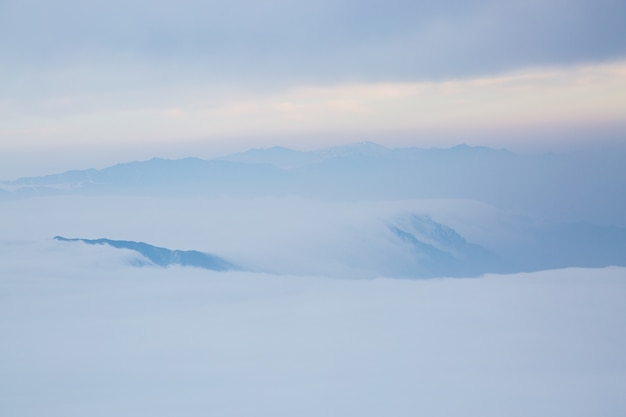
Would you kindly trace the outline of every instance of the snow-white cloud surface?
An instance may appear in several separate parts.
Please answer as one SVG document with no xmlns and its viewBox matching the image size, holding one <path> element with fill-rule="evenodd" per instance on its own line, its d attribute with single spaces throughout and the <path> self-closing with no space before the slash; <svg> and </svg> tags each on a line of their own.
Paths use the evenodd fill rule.
<svg viewBox="0 0 626 417">
<path fill-rule="evenodd" d="M 10 417 L 45 417 L 298 416 L 560 417 L 626 416 L 626 268 L 571 269 L 473 279 L 401 280 L 387 279 L 347 280 L 240 273 L 216 273 L 186 268 L 130 268 L 120 262 L 129 254 L 107 248 L 89 248 L 73 263 L 53 255 L 56 246 L 3 242 L 0 272 L 0 415 Z M 36 257 L 26 262 L 16 259 L 29 251 L 50 261 L 44 264 Z M 108 258 L 107 266 L 95 267 L 93 261 Z"/>
</svg>

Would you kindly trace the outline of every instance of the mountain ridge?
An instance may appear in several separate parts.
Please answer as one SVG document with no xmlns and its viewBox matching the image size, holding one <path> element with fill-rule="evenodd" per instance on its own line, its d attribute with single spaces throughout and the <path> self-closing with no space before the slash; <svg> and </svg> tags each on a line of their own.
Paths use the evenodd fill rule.
<svg viewBox="0 0 626 417">
<path fill-rule="evenodd" d="M 230 197 L 285 197 L 292 196 L 339 201 L 430 199 L 467 199 L 480 201 L 505 210 L 513 210 L 535 218 L 569 221 L 588 221 L 600 224 L 626 226 L 626 166 L 618 159 L 606 160 L 590 154 L 574 156 L 565 154 L 518 154 L 502 149 L 461 145 L 448 148 L 390 148 L 366 142 L 339 147 L 310 151 L 298 151 L 283 147 L 265 148 L 208 160 L 192 157 L 177 159 L 156 158 L 119 164 L 98 170 L 74 170 L 42 177 L 26 177 L 11 181 L 0 182 L 0 200 L 6 200 L 55 195 L 124 195 Z"/>
<path fill-rule="evenodd" d="M 57 235 L 52 239 L 62 242 L 81 242 L 90 245 L 107 245 L 119 249 L 128 249 L 138 253 L 148 261 L 144 262 L 139 262 L 137 266 L 153 265 L 165 268 L 173 265 L 188 266 L 217 271 L 239 270 L 240 268 L 228 261 L 215 255 L 193 250 L 173 250 L 148 244 L 143 242 L 120 240 L 115 240 L 104 238 L 97 239 L 67 238 Z"/>
<path fill-rule="evenodd" d="M 254 164 L 272 164 L 266 162 L 253 160 L 257 158 L 262 158 L 269 154 L 278 153 L 293 155 L 304 155 L 315 160 L 322 159 L 330 159 L 338 157 L 399 152 L 432 153 L 466 152 L 470 151 L 474 153 L 483 152 L 512 154 L 509 150 L 480 146 L 474 146 L 462 144 L 446 148 L 426 148 L 412 147 L 390 148 L 371 142 L 357 142 L 352 144 L 307 151 L 297 150 L 282 146 L 276 146 L 264 148 L 253 148 L 249 150 L 211 159 L 205 159 L 191 156 L 172 159 L 168 158 L 154 157 L 144 160 L 137 160 L 118 163 L 99 169 L 92 168 L 82 169 L 75 169 L 44 175 L 20 177 L 13 180 L 1 180 L 0 184 L 9 185 L 28 185 L 52 183 L 61 179 L 66 180 L 88 180 L 95 174 L 152 164 L 180 164 L 184 163 L 201 164 L 209 162 L 217 163 Z"/>
</svg>

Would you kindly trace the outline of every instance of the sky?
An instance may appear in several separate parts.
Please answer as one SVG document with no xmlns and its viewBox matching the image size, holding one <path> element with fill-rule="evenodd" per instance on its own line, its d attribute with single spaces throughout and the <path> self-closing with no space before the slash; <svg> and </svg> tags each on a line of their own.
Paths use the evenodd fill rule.
<svg viewBox="0 0 626 417">
<path fill-rule="evenodd" d="M 624 415 L 626 323 L 624 268 L 566 269 L 475 279 L 399 280 L 374 267 L 400 264 L 404 257 L 388 240 L 387 214 L 416 212 L 422 202 L 317 202 L 279 197 L 273 200 L 163 199 L 98 195 L 9 199 L 0 204 L 0 321 L 2 373 L 0 380 L 0 414 L 30 416 L 190 415 L 245 415 L 550 416 Z M 280 145 L 302 150 L 368 140 L 388 146 L 446 147 L 464 143 L 525 151 L 626 147 L 626 3 L 622 0 L 323 0 L 309 1 L 277 0 L 0 0 L 0 180 L 109 165 L 138 159 L 219 156 L 248 148 Z M 203 250 L 261 268 L 265 273 L 232 272 L 223 275 L 192 269 L 132 269 L 127 254 L 108 248 L 67 245 L 51 240 L 51 236 L 137 240 L 172 248 Z M 447 200 L 426 208 L 474 244 L 525 247 L 535 220 L 476 202 Z M 621 195 L 586 173 L 609 172 L 620 164 L 596 165 L 594 160 L 571 174 L 573 187 L 550 192 L 544 200 L 570 215 L 581 209 L 567 202 L 586 198 L 593 209 L 624 212 L 601 201 L 622 201 Z M 589 234 L 621 239 L 623 229 L 576 224 Z M 573 246 L 545 242 L 571 257 L 575 241 L 565 227 L 556 231 Z M 541 170 L 527 170 L 521 185 L 542 181 Z M 376 278 L 366 280 L 362 269 L 374 271 Z M 418 178 L 425 185 L 437 184 L 429 178 Z M 417 179 L 405 176 L 407 186 Z"/>
<path fill-rule="evenodd" d="M 284 145 L 302 150 L 366 139 L 392 146 L 447 146 L 464 143 L 513 148 L 557 148 L 582 143 L 592 146 L 600 142 L 624 143 L 626 128 L 626 53 L 625 2 L 618 0 L 557 0 L 537 1 L 447 0 L 442 2 L 325 0 L 315 1 L 264 0 L 204 1 L 156 1 L 2 0 L 0 10 L 0 163 L 21 167 L 5 174 L 42 174 L 50 155 L 71 169 L 154 156 L 212 155 L 254 146 Z"/>
</svg>

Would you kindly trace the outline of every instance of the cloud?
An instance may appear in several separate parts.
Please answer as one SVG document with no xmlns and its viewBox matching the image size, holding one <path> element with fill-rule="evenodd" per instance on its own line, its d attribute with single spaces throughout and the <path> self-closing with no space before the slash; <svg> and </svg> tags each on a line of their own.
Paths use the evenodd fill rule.
<svg viewBox="0 0 626 417">
<path fill-rule="evenodd" d="M 176 199 L 90 196 L 15 200 L 0 204 L 4 224 L 0 252 L 0 334 L 2 410 L 7 415 L 65 417 L 69 415 L 112 416 L 172 416 L 183 410 L 186 416 L 205 416 L 207 408 L 217 415 L 260 416 L 380 415 L 494 417 L 621 415 L 626 409 L 621 389 L 626 382 L 626 339 L 625 268 L 571 269 L 473 279 L 439 279 L 433 280 L 367 279 L 358 271 L 344 271 L 340 278 L 240 273 L 220 273 L 188 268 L 133 268 L 125 265 L 131 254 L 105 246 L 92 246 L 45 239 L 59 232 L 88 237 L 136 238 L 158 244 L 253 256 L 277 267 L 300 265 L 321 272 L 319 254 L 340 256 L 361 251 L 368 237 L 383 237 L 381 220 L 397 212 L 432 211 L 465 227 L 463 233 L 483 239 L 502 238 L 510 219 L 506 214 L 480 203 L 460 201 L 326 203 L 297 199 Z M 481 230 L 483 222 L 490 222 L 490 230 Z"/>
<path fill-rule="evenodd" d="M 599 87 L 579 87 L 573 96 L 547 85 L 548 96 L 538 107 L 531 97 L 509 89 L 505 97 L 496 85 L 488 85 L 484 99 L 476 101 L 477 88 L 447 99 L 439 87 L 448 81 L 454 88 L 471 86 L 458 80 L 496 80 L 542 68 L 557 68 L 565 72 L 583 68 L 620 66 L 626 56 L 625 29 L 620 17 L 626 14 L 624 2 L 616 0 L 533 1 L 451 0 L 433 3 L 399 0 L 388 2 L 347 0 L 310 2 L 282 0 L 238 0 L 230 2 L 187 0 L 176 3 L 142 0 L 99 2 L 60 0 L 55 2 L 6 0 L 0 3 L 0 76 L 4 81 L 0 86 L 2 118 L 0 137 L 3 148 L 14 146 L 124 144 L 166 141 L 308 135 L 372 135 L 413 134 L 416 128 L 426 136 L 442 135 L 439 126 L 457 126 L 457 130 L 482 129 L 491 111 L 495 112 L 490 130 L 503 128 L 512 134 L 531 123 L 541 123 L 542 134 L 556 122 L 567 127 L 573 120 L 592 119 L 596 125 L 613 126 L 617 107 L 622 106 L 623 85 L 605 85 L 607 94 L 597 96 Z M 401 98 L 416 86 L 426 90 L 423 101 Z M 379 96 L 380 89 L 394 90 L 395 101 Z M 511 126 L 512 113 L 520 117 L 516 126 Z M 604 133 L 592 128 L 594 138 Z"/>
<path fill-rule="evenodd" d="M 0 253 L 0 329 L 2 333 L 2 409 L 6 414 L 28 416 L 109 415 L 170 416 L 184 409 L 187 416 L 205 416 L 207 408 L 220 415 L 289 416 L 350 415 L 379 416 L 381 412 L 405 417 L 413 415 L 482 417 L 564 416 L 621 415 L 626 409 L 620 389 L 626 378 L 625 347 L 624 268 L 593 270 L 574 269 L 467 280 L 404 281 L 400 280 L 342 280 L 233 273 L 222 274 L 186 269 L 101 269 L 88 265 L 73 269 L 67 259 L 60 259 L 45 270 L 33 268 L 41 253 L 36 250 L 20 255 L 30 257 L 20 270 L 7 270 L 5 252 Z"/>
<path fill-rule="evenodd" d="M 150 197 L 101 195 L 41 197 L 2 202 L 0 216 L 7 221 L 3 231 L 4 239 L 46 241 L 56 235 L 84 238 L 144 242 L 157 247 L 205 252 L 226 259 L 244 270 L 286 274 L 373 278 L 381 276 L 412 278 L 451 276 L 474 276 L 489 272 L 516 272 L 576 266 L 585 267 L 625 265 L 626 229 L 615 227 L 602 227 L 583 222 L 565 223 L 565 218 L 580 219 L 567 202 L 561 201 L 553 221 L 546 221 L 551 206 L 535 214 L 541 218 L 522 217 L 477 201 L 458 199 L 390 201 L 381 200 L 351 201 L 345 188 L 341 202 L 300 197 L 266 198 L 156 197 L 159 193 L 153 189 Z M 110 261 L 115 253 L 91 251 L 80 244 L 54 241 L 35 266 L 44 271 L 58 260 L 73 264 L 122 264 L 138 254 L 130 252 L 118 261 Z M 592 208 L 596 218 L 605 222 L 612 220 L 603 215 L 604 205 L 598 203 Z M 596 197 L 578 186 L 586 199 Z M 320 186 L 333 180 L 317 178 Z M 438 181 L 435 174 L 430 180 L 434 185 Z M 392 187 L 387 181 L 380 188 Z M 106 194 L 116 193 L 111 188 Z"/>
<path fill-rule="evenodd" d="M 63 265 L 63 271 L 69 275 L 90 269 L 98 270 L 102 273 L 112 273 L 125 269 L 130 265 L 142 259 L 137 253 L 130 250 L 118 250 L 103 245 L 99 246 L 90 246 L 71 241 L 66 247 L 50 239 L 34 240 L 14 239 L 10 241 L 0 241 L 2 252 L 3 267 L 5 272 L 14 274 L 21 273 L 37 276 L 46 275 L 57 277 L 63 277 L 63 272 L 59 271 L 59 266 Z"/>
<path fill-rule="evenodd" d="M 88 2 L 63 0 L 54 3 L 12 0 L 3 2 L 0 24 L 3 76 L 36 82 L 33 87 L 51 89 L 62 73 L 78 73 L 83 75 L 63 80 L 60 88 L 130 88 L 161 83 L 185 83 L 184 79 L 266 85 L 310 82 L 377 81 L 412 81 L 494 73 L 535 66 L 567 64 L 624 58 L 626 49 L 621 41 L 626 35 L 620 18 L 626 11 L 620 0 L 532 1 L 449 0 L 434 4 L 401 0 L 387 2 L 350 0 L 309 2 L 281 0 L 265 1 L 239 0 L 228 3 L 192 0 L 176 3 L 135 1 Z M 25 81 L 18 88 L 29 87 Z"/>
<path fill-rule="evenodd" d="M 611 64 L 537 68 L 491 76 L 427 82 L 347 83 L 320 85 L 305 85 L 273 91 L 246 91 L 203 85 L 178 90 L 164 87 L 137 92 L 114 92 L 91 95 L 62 96 L 62 101 L 49 98 L 37 101 L 30 107 L 16 101 L 12 107 L 6 102 L 5 115 L 13 115 L 0 131 L 4 146 L 30 145 L 45 141 L 54 141 L 63 143 L 124 144 L 130 141 L 173 141 L 183 138 L 216 139 L 226 137 L 282 136 L 310 134 L 348 134 L 363 133 L 385 135 L 401 132 L 437 131 L 446 132 L 496 129 L 543 128 L 567 126 L 572 130 L 585 126 L 626 124 L 623 108 L 626 104 L 626 63 L 622 61 Z"/>
</svg>

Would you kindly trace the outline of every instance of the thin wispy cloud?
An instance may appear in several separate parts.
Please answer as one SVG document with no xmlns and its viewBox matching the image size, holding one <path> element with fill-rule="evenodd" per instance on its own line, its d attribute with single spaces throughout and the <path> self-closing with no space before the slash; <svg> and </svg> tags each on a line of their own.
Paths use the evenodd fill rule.
<svg viewBox="0 0 626 417">
<path fill-rule="evenodd" d="M 620 17 L 625 13 L 623 2 L 613 0 L 535 1 L 450 0 L 434 4 L 401 0 L 356 2 L 349 0 L 308 2 L 283 0 L 263 1 L 241 0 L 230 2 L 188 0 L 174 3 L 136 0 L 85 3 L 77 0 L 63 0 L 53 3 L 32 1 L 3 1 L 0 15 L 3 61 L 9 64 L 5 71 L 30 68 L 30 74 L 79 67 L 94 71 L 93 76 L 114 70 L 119 63 L 138 64 L 147 71 L 144 82 L 156 81 L 156 74 L 168 76 L 187 74 L 209 78 L 246 79 L 275 82 L 286 77 L 290 82 L 308 78 L 335 81 L 351 77 L 386 80 L 484 73 L 548 64 L 563 64 L 620 58 L 626 53 L 622 40 L 625 34 Z M 136 74 L 119 75 L 127 81 L 142 79 L 142 74 Z"/>
<path fill-rule="evenodd" d="M 427 138 L 450 138 L 447 143 L 499 144 L 506 147 L 520 142 L 517 132 L 566 142 L 584 128 L 593 139 L 619 136 L 624 130 L 624 67 L 626 33 L 621 17 L 626 14 L 624 2 L 613 0 L 535 1 L 449 0 L 433 4 L 401 0 L 387 2 L 342 0 L 313 2 L 280 0 L 264 1 L 238 0 L 227 3 L 213 1 L 151 2 L 142 0 L 99 2 L 64 0 L 53 2 L 8 0 L 0 4 L 0 133 L 0 147 L 9 161 L 26 148 L 32 154 L 82 146 L 84 150 L 106 146 L 131 152 L 133 147 L 194 140 L 224 148 L 236 143 L 264 143 L 261 138 L 282 138 L 281 144 L 312 148 L 315 141 L 346 142 L 369 134 L 368 140 L 395 140 L 402 136 L 415 146 Z"/>
<path fill-rule="evenodd" d="M 35 111 L 28 113 L 17 106 L 12 110 L 16 117 L 6 123 L 0 134 L 5 146 L 31 144 L 49 140 L 67 144 L 167 140 L 198 138 L 241 137 L 314 133 L 327 134 L 432 130 L 449 131 L 466 129 L 509 128 L 568 125 L 572 130 L 581 126 L 599 124 L 626 124 L 626 64 L 621 63 L 564 68 L 534 69 L 495 76 L 449 80 L 437 82 L 355 83 L 323 86 L 303 86 L 267 93 L 241 92 L 214 94 L 212 86 L 199 86 L 192 91 L 181 91 L 173 101 L 166 94 L 163 98 L 161 89 L 149 90 L 140 95 L 133 93 L 110 94 L 97 101 L 90 97 L 76 96 L 57 100 L 52 111 L 48 103 L 41 103 Z M 57 116 L 52 119 L 44 116 L 51 111 Z"/>
<path fill-rule="evenodd" d="M 562 417 L 623 414 L 624 359 L 626 314 L 623 301 L 624 269 L 581 270 L 575 269 L 467 280 L 404 281 L 399 280 L 347 281 L 313 278 L 211 272 L 178 268 L 172 270 L 107 268 L 94 269 L 94 264 L 79 258 L 71 265 L 72 249 L 53 258 L 31 248 L 10 255 L 49 261 L 46 265 L 25 261 L 18 271 L 10 270 L 11 259 L 2 251 L 0 322 L 3 381 L 2 410 L 8 415 L 65 417 L 69 415 L 123 415 L 170 416 L 183 410 L 187 416 L 205 416 L 207 408 L 221 415 L 287 416 L 356 415 L 374 417 L 382 414 L 479 417 L 522 416 Z"/>
<path fill-rule="evenodd" d="M 345 416 L 581 417 L 625 415 L 626 351 L 625 267 L 626 239 L 626 141 L 626 3 L 622 0 L 318 0 L 54 0 L 0 0 L 0 247 L 0 414 L 10 416 L 205 416 Z"/>
</svg>

